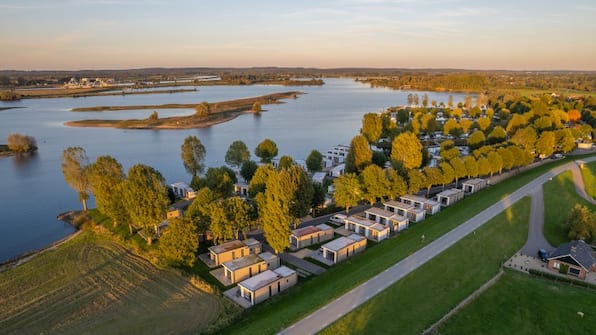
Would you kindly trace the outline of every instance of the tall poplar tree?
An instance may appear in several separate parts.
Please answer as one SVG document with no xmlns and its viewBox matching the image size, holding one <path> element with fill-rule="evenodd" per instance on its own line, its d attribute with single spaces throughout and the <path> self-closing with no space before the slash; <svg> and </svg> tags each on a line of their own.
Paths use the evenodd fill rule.
<svg viewBox="0 0 596 335">
<path fill-rule="evenodd" d="M 85 151 L 82 147 L 69 147 L 63 151 L 62 167 L 62 171 L 66 182 L 77 192 L 79 201 L 82 202 L 84 211 L 87 211 L 87 201 L 89 197 L 89 190 L 90 186 L 87 171 L 88 163 L 89 161 Z"/>
<path fill-rule="evenodd" d="M 237 140 L 232 143 L 228 149 L 225 156 L 225 162 L 230 165 L 238 169 L 239 169 L 243 162 L 250 160 L 250 152 L 244 142 Z"/>
<path fill-rule="evenodd" d="M 203 172 L 204 168 L 204 162 L 206 151 L 200 140 L 195 136 L 189 136 L 185 138 L 184 142 L 181 147 L 181 156 L 185 169 L 194 177 Z"/>
<path fill-rule="evenodd" d="M 365 168 L 360 175 L 361 188 L 363 196 L 363 198 L 367 199 L 371 206 L 376 202 L 377 198 L 382 198 L 388 194 L 388 189 L 389 187 L 388 182 L 382 169 L 376 165 L 372 164 Z"/>
<path fill-rule="evenodd" d="M 422 149 L 423 147 L 416 135 L 410 132 L 404 132 L 399 135 L 393 140 L 392 144 L 391 159 L 397 161 L 401 162 L 406 169 L 414 169 L 420 167 L 422 160 Z"/>
<path fill-rule="evenodd" d="M 92 192 L 95 198 L 97 209 L 106 215 L 112 218 L 114 227 L 127 220 L 127 213 L 123 203 L 122 194 L 122 188 L 126 178 L 121 164 L 114 158 L 110 156 L 99 156 L 94 163 L 89 166 L 88 173 L 89 180 Z"/>
<path fill-rule="evenodd" d="M 359 172 L 363 170 L 366 166 L 372 163 L 372 152 L 369 146 L 367 139 L 362 135 L 357 135 L 352 139 L 349 151 L 346 158 L 346 172 Z"/>
<path fill-rule="evenodd" d="M 363 116 L 362 125 L 362 133 L 368 141 L 370 143 L 376 143 L 379 139 L 383 131 L 383 127 L 381 118 L 378 114 L 374 113 L 368 113 Z"/>
<path fill-rule="evenodd" d="M 363 198 L 359 180 L 356 174 L 351 173 L 347 173 L 339 177 L 334 180 L 334 199 L 337 204 L 346 208 L 346 212 L 349 212 L 350 207 L 357 205 L 359 200 Z"/>
</svg>

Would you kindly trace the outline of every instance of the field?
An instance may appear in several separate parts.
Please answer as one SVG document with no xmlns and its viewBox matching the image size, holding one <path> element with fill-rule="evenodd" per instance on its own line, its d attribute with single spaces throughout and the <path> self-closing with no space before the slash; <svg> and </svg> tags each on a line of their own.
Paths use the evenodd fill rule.
<svg viewBox="0 0 596 335">
<path fill-rule="evenodd" d="M 530 198 L 525 198 L 492 219 L 472 234 L 466 237 L 404 278 L 324 330 L 322 334 L 419 334 L 439 319 L 484 283 L 497 274 L 502 263 L 522 247 L 527 237 L 530 203 Z"/>
<path fill-rule="evenodd" d="M 203 292 L 192 284 L 189 279 L 172 270 L 160 270 L 147 261 L 130 253 L 119 244 L 89 232 L 84 232 L 55 250 L 49 251 L 14 269 L 0 273 L 0 334 L 32 334 L 36 333 L 53 334 L 129 334 L 133 333 L 154 334 L 197 332 L 204 329 L 218 317 L 222 308 L 221 301 L 217 296 Z"/>
<path fill-rule="evenodd" d="M 592 198 L 596 199 L 596 161 L 589 163 L 585 164 L 585 167 L 581 171 L 584 181 L 586 191 Z"/>
<path fill-rule="evenodd" d="M 557 246 L 568 241 L 567 230 L 564 222 L 573 206 L 578 203 L 596 211 L 596 206 L 589 203 L 577 194 L 573 181 L 572 175 L 570 171 L 562 173 L 543 185 L 544 195 L 544 234 L 547 241 L 553 246 Z"/>
<path fill-rule="evenodd" d="M 453 334 L 526 334 L 530 335 L 545 334 L 593 334 L 596 327 L 596 291 L 571 286 L 529 276 L 511 271 L 507 271 L 503 277 L 493 286 L 440 327 L 439 333 L 444 335 Z M 584 312 L 584 317 L 580 318 L 577 314 L 578 311 Z"/>
</svg>

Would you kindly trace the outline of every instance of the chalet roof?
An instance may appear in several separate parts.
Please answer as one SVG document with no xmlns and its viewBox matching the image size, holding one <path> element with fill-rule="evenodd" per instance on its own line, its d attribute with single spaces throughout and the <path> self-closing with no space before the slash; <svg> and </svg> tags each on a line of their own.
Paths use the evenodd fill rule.
<svg viewBox="0 0 596 335">
<path fill-rule="evenodd" d="M 591 268 L 596 262 L 592 253 L 593 253 L 591 247 L 581 240 L 573 240 L 575 241 L 568 242 L 561 245 L 554 251 L 553 251 L 548 259 L 560 259 L 566 257 L 570 257 L 583 267 L 586 271 L 590 271 Z"/>
<path fill-rule="evenodd" d="M 261 262 L 265 262 L 259 256 L 252 254 L 226 262 L 223 263 L 223 266 L 233 271 L 247 267 Z"/>
<path fill-rule="evenodd" d="M 439 203 L 433 200 L 423 197 L 415 195 L 405 195 L 400 197 L 402 199 L 429 204 L 435 206 L 440 205 Z"/>
<path fill-rule="evenodd" d="M 390 207 L 394 207 L 400 209 L 408 211 L 409 210 L 414 209 L 414 206 L 397 201 L 393 200 L 389 200 L 391 201 L 384 202 L 383 204 Z"/>
<path fill-rule="evenodd" d="M 253 238 L 250 238 L 243 241 L 243 242 L 246 246 L 250 247 L 259 245 L 262 243 L 257 240 Z"/>
<path fill-rule="evenodd" d="M 350 236 L 346 237 L 341 237 L 327 243 L 322 246 L 322 248 L 325 248 L 329 250 L 337 252 L 338 251 L 362 240 L 365 240 L 365 237 L 362 236 L 357 234 L 351 234 Z"/>
<path fill-rule="evenodd" d="M 267 262 L 275 260 L 279 257 L 278 256 L 270 252 L 263 252 L 258 255 L 258 257 Z"/>
<path fill-rule="evenodd" d="M 226 242 L 222 244 L 210 247 L 209 248 L 210 251 L 216 254 L 220 254 L 229 251 L 245 247 L 245 244 L 238 240 L 234 240 L 232 241 Z"/>
<path fill-rule="evenodd" d="M 376 207 L 372 207 L 364 211 L 368 213 L 385 218 L 389 220 L 399 221 L 403 221 L 407 220 L 407 218 L 390 211 L 385 210 L 381 208 Z"/>
<path fill-rule="evenodd" d="M 468 179 L 468 180 L 463 182 L 462 185 L 464 184 L 475 185 L 480 184 L 486 182 L 484 179 L 476 178 L 472 179 Z"/>
<path fill-rule="evenodd" d="M 333 229 L 329 226 L 325 224 L 319 224 L 321 225 L 313 226 L 309 226 L 292 230 L 292 235 L 299 237 L 305 236 L 317 233 L 318 232 L 326 230 L 329 230 Z"/>
<path fill-rule="evenodd" d="M 447 197 L 461 193 L 465 192 L 461 189 L 454 188 L 452 189 L 448 189 L 437 194 L 437 196 L 443 196 Z"/>
<path fill-rule="evenodd" d="M 270 284 L 281 278 L 285 278 L 294 275 L 295 271 L 285 266 L 282 266 L 274 270 L 267 270 L 263 272 L 245 280 L 240 282 L 238 285 L 243 287 L 253 292 Z"/>
<path fill-rule="evenodd" d="M 346 218 L 346 221 L 357 225 L 366 227 L 372 230 L 374 230 L 378 232 L 381 232 L 390 229 L 386 226 L 369 219 L 367 219 L 363 217 L 355 215 Z"/>
</svg>

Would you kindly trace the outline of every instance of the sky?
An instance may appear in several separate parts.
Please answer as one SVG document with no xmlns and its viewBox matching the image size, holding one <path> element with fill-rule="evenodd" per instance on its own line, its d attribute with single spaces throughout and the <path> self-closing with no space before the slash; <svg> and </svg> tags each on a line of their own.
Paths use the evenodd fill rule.
<svg viewBox="0 0 596 335">
<path fill-rule="evenodd" d="M 152 67 L 250 67 L 265 66 L 333 68 L 342 67 L 495 69 L 525 70 L 596 70 L 596 0 L 553 1 L 549 0 L 353 0 L 333 1 L 187 0 L 0 0 L 0 69 L 33 70 L 118 69 Z"/>
</svg>

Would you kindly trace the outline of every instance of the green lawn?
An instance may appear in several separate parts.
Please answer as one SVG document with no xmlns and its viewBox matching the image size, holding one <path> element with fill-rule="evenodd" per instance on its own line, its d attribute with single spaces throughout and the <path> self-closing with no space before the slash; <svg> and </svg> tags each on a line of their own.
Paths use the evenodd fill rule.
<svg viewBox="0 0 596 335">
<path fill-rule="evenodd" d="M 536 278 L 512 271 L 507 271 L 503 277 L 493 286 L 441 326 L 438 333 L 445 335 L 452 334 L 525 334 L 529 335 L 550 334 L 593 334 L 596 327 L 596 291 L 553 282 L 548 280 Z M 584 313 L 584 318 L 580 318 L 577 314 L 578 310 Z"/>
<path fill-rule="evenodd" d="M 581 170 L 584 181 L 586 191 L 592 198 L 596 199 L 596 161 L 584 165 L 585 166 Z"/>
<path fill-rule="evenodd" d="M 454 206 L 445 209 L 439 214 L 411 227 L 396 238 L 385 241 L 377 246 L 337 266 L 330 269 L 323 274 L 291 289 L 283 294 L 273 298 L 246 311 L 241 319 L 232 326 L 221 331 L 226 334 L 273 334 L 297 321 L 342 294 L 399 261 L 450 230 L 459 225 L 517 189 L 556 166 L 569 162 L 572 158 L 568 157 L 522 173 L 463 200 Z M 426 237 L 425 243 L 420 242 L 420 237 L 423 233 Z M 579 155 L 572 159 L 579 159 Z"/>
<path fill-rule="evenodd" d="M 499 272 L 500 265 L 521 248 L 527 237 L 530 203 L 530 198 L 525 198 L 492 219 L 473 234 L 469 235 L 409 275 L 335 323 L 320 334 L 419 334 L 439 319 L 466 297 Z"/>
<path fill-rule="evenodd" d="M 567 235 L 567 229 L 564 223 L 571 209 L 575 204 L 579 204 L 587 206 L 593 210 L 596 210 L 596 206 L 592 205 L 577 194 L 573 181 L 572 175 L 570 171 L 566 171 L 544 184 L 543 188 L 544 194 L 544 206 L 545 210 L 544 215 L 544 235 L 548 242 L 555 247 L 570 240 Z"/>
</svg>

